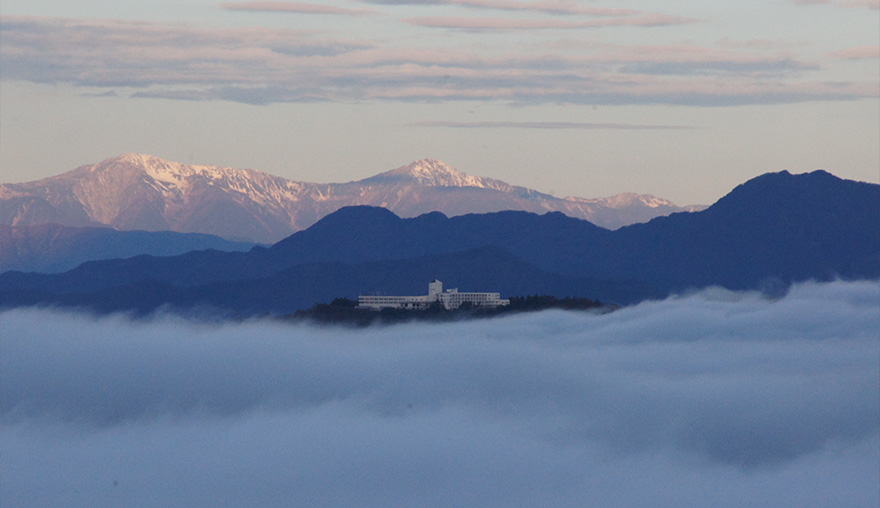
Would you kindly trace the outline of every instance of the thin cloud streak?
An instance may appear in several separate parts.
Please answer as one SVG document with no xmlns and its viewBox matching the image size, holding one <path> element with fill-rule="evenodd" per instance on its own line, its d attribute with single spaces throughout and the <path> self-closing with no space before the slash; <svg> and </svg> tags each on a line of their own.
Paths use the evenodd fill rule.
<svg viewBox="0 0 880 508">
<path fill-rule="evenodd" d="M 835 58 L 852 60 L 869 59 L 875 59 L 880 58 L 880 46 L 863 46 L 865 47 L 849 48 L 829 53 L 828 57 Z"/>
<path fill-rule="evenodd" d="M 695 127 L 668 125 L 651 125 L 608 123 L 566 122 L 486 122 L 423 121 L 406 124 L 409 126 L 422 127 L 466 128 L 474 128 L 482 129 L 491 128 L 539 129 L 565 129 L 588 130 L 670 130 L 691 129 Z"/>
<path fill-rule="evenodd" d="M 587 7 L 574 2 L 556 1 L 521 2 L 505 0 L 419 0 L 415 1 L 401 0 L 362 0 L 366 3 L 377 5 L 431 5 L 435 6 L 450 5 L 481 9 L 507 11 L 529 11 L 560 15 L 614 16 L 626 16 L 638 14 L 642 11 L 614 8 Z"/>
<path fill-rule="evenodd" d="M 823 5 L 848 8 L 867 8 L 876 10 L 880 9 L 880 0 L 790 0 L 793 4 L 802 6 Z"/>
<path fill-rule="evenodd" d="M 6 507 L 25 506 L 37 499 L 49 506 L 119 505 L 136 498 L 141 506 L 285 505 L 295 498 L 301 505 L 362 506 L 417 505 L 508 506 L 512 505 L 593 506 L 877 506 L 880 435 L 880 315 L 876 313 L 880 290 L 876 281 L 797 284 L 780 300 L 716 289 L 596 315 L 556 311 L 450 324 L 414 324 L 356 330 L 260 322 L 215 324 L 190 322 L 170 317 L 133 322 L 121 316 L 102 318 L 32 309 L 3 312 L 0 351 L 0 464 L 5 472 L 0 491 Z"/>
<path fill-rule="evenodd" d="M 294 2 L 262 1 L 250 1 L 246 2 L 232 2 L 219 4 L 219 8 L 232 11 L 265 12 L 278 12 L 304 14 L 318 14 L 341 15 L 357 16 L 374 15 L 379 13 L 374 10 L 351 9 L 325 5 Z"/>
<path fill-rule="evenodd" d="M 404 22 L 415 26 L 471 31 L 544 30 L 566 30 L 620 26 L 645 27 L 659 27 L 699 23 L 699 19 L 657 14 L 648 14 L 637 16 L 594 20 L 581 22 L 550 19 L 473 18 L 467 17 L 419 17 L 403 19 Z"/>
</svg>

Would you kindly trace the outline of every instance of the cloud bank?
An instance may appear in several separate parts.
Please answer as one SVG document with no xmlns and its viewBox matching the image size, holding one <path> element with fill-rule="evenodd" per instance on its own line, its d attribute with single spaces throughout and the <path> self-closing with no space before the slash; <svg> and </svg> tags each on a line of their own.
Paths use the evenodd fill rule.
<svg viewBox="0 0 880 508">
<path fill-rule="evenodd" d="M 506 41 L 502 48 L 492 43 L 493 34 L 468 34 L 488 38 L 484 46 L 455 45 L 452 39 L 441 39 L 453 45 L 410 46 L 377 39 L 345 39 L 332 32 L 264 28 L 206 29 L 159 23 L 6 16 L 0 19 L 0 51 L 5 55 L 0 78 L 41 83 L 68 83 L 81 87 L 114 90 L 119 96 L 195 100 L 219 100 L 255 104 L 328 101 L 344 102 L 361 101 L 500 101 L 512 104 L 675 104 L 698 106 L 781 103 L 822 100 L 846 100 L 878 96 L 876 81 L 829 81 L 823 77 L 820 63 L 779 49 L 756 51 L 750 48 L 679 45 L 623 45 L 595 42 L 583 47 L 547 49 L 530 38 L 534 29 L 597 30 L 623 24 L 643 28 L 694 21 L 671 15 L 638 14 L 633 16 L 605 17 L 585 21 L 478 18 L 420 17 L 400 21 L 422 27 L 484 31 L 511 30 L 524 33 Z M 227 9 L 291 9 L 297 12 L 339 14 L 311 4 L 224 4 Z"/>
<path fill-rule="evenodd" d="M 140 506 L 663 506 L 877 506 L 880 459 L 880 316 L 877 312 L 880 290 L 876 282 L 797 285 L 780 301 L 719 290 L 643 304 L 606 315 L 552 312 L 442 325 L 411 325 L 355 330 L 258 322 L 203 324 L 168 318 L 134 322 L 118 316 L 100 319 L 41 310 L 16 310 L 0 315 L 0 440 L 4 478 L 0 490 L 4 506 L 118 506 L 135 502 Z"/>
</svg>

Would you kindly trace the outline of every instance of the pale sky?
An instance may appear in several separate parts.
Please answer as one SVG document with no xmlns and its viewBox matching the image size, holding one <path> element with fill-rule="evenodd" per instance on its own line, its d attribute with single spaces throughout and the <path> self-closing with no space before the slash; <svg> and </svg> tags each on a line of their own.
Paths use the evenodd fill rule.
<svg viewBox="0 0 880 508">
<path fill-rule="evenodd" d="M 740 183 L 761 173 L 786 169 L 796 174 L 822 168 L 844 178 L 880 183 L 880 0 L 731 0 L 709 2 L 517 0 L 365 0 L 226 2 L 203 0 L 0 0 L 0 182 L 21 182 L 46 177 L 127 152 L 142 152 L 181 162 L 253 168 L 296 180 L 318 182 L 353 181 L 427 157 L 440 159 L 468 173 L 495 178 L 562 196 L 601 197 L 627 191 L 655 194 L 681 204 L 712 203 Z"/>
</svg>

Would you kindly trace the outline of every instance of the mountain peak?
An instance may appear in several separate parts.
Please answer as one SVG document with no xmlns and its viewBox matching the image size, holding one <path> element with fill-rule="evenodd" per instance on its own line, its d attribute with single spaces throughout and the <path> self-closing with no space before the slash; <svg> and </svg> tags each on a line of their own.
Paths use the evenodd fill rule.
<svg viewBox="0 0 880 508">
<path fill-rule="evenodd" d="M 170 161 L 153 155 L 131 152 L 107 159 L 91 167 L 89 172 L 104 171 L 114 171 L 121 167 L 134 168 L 137 172 L 145 175 L 162 184 L 176 186 L 184 185 L 184 182 L 193 178 L 199 178 L 211 181 L 218 181 L 232 178 L 237 179 L 252 177 L 262 172 L 251 170 L 237 169 L 212 165 L 196 165 Z"/>
<path fill-rule="evenodd" d="M 439 160 L 430 158 L 424 158 L 393 170 L 388 171 L 367 179 L 367 181 L 386 182 L 394 181 L 414 183 L 422 186 L 433 187 L 473 187 L 499 190 L 510 186 L 499 181 L 467 174 Z"/>
<path fill-rule="evenodd" d="M 156 160 L 163 162 L 168 162 L 152 155 L 133 152 L 128 152 L 105 160 L 104 162 L 124 162 L 142 165 L 149 164 L 151 161 Z"/>
<path fill-rule="evenodd" d="M 446 162 L 431 158 L 424 158 L 392 171 L 404 171 L 414 175 L 454 174 L 458 175 L 463 173 L 445 163 Z"/>
<path fill-rule="evenodd" d="M 197 165 L 193 165 L 167 160 L 160 157 L 148 154 L 134 152 L 130 152 L 106 159 L 95 166 L 99 166 L 117 163 L 125 163 L 147 168 L 160 167 L 170 167 L 179 168 L 192 166 L 193 167 L 215 167 L 217 166 Z"/>
<path fill-rule="evenodd" d="M 422 185 L 433 186 L 458 187 L 473 186 L 481 187 L 482 186 L 479 178 L 468 175 L 454 168 L 439 160 L 428 158 L 415 161 L 408 165 L 389 172 L 391 174 L 409 177 L 415 180 Z"/>
<path fill-rule="evenodd" d="M 149 173 L 158 171 L 163 172 L 173 171 L 174 172 L 179 172 L 188 165 L 182 163 L 170 161 L 153 155 L 133 152 L 129 152 L 105 160 L 92 166 L 92 171 L 114 167 L 121 164 L 135 167 Z"/>
</svg>

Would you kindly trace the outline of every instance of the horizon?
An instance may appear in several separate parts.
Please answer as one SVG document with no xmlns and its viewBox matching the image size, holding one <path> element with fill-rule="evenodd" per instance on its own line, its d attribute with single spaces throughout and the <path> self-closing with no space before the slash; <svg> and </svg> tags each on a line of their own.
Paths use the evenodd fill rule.
<svg viewBox="0 0 880 508">
<path fill-rule="evenodd" d="M 534 2 L 471 0 L 432 0 L 411 5 L 395 0 L 318 0 L 313 3 L 186 1 L 157 3 L 99 0 L 62 4 L 48 0 L 0 0 L 0 50 L 5 64 L 0 70 L 0 165 L 4 182 L 33 181 L 127 152 L 147 153 L 178 162 L 257 169 L 288 179 L 313 182 L 348 182 L 428 156 L 471 174 L 489 177 L 557 196 L 603 197 L 628 192 L 655 195 L 682 205 L 712 203 L 736 185 L 761 174 L 786 170 L 797 174 L 822 168 L 842 178 L 880 184 L 880 1 L 755 0 L 683 6 L 672 2 Z"/>
</svg>

